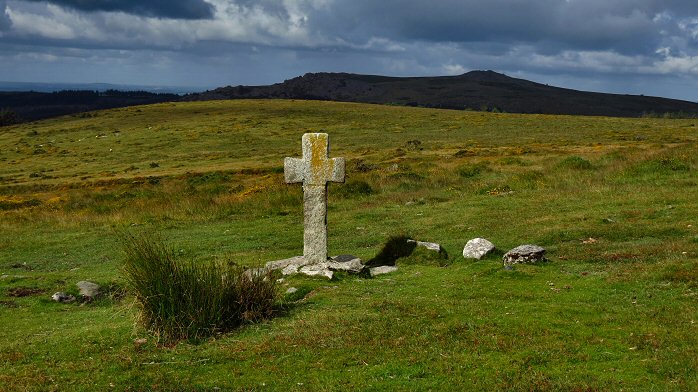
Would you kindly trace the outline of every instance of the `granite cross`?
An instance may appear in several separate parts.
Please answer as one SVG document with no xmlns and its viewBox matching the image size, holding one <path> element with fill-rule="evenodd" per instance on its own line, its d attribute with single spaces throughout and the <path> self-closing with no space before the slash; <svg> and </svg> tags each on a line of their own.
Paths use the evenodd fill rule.
<svg viewBox="0 0 698 392">
<path fill-rule="evenodd" d="M 304 264 L 319 264 L 327 261 L 327 185 L 328 181 L 337 182 L 344 182 L 345 176 L 345 158 L 329 158 L 329 139 L 327 133 L 307 133 L 302 136 L 302 159 L 285 157 L 284 165 L 285 183 L 303 183 L 304 199 Z"/>
</svg>

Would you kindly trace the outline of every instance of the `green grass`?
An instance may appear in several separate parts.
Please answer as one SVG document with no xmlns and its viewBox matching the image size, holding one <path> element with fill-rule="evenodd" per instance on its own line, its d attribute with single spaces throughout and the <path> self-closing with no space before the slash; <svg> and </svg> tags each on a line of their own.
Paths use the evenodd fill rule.
<svg viewBox="0 0 698 392">
<path fill-rule="evenodd" d="M 400 107 L 301 101 L 228 101 L 166 104 L 97 112 L 94 117 L 70 117 L 0 128 L 0 325 L 7 326 L 0 337 L 0 390 L 118 390 L 426 390 L 510 390 L 577 391 L 698 389 L 698 224 L 698 130 L 695 119 L 632 119 L 463 112 Z M 330 132 L 332 156 L 347 156 L 347 183 L 329 185 L 329 253 L 353 253 L 366 261 L 378 254 L 389 237 L 407 233 L 419 240 L 440 243 L 450 256 L 446 263 L 427 260 L 421 252 L 397 261 L 399 272 L 371 279 L 340 276 L 336 281 L 291 277 L 281 285 L 300 289 L 285 298 L 291 305 L 281 316 L 196 343 L 162 347 L 136 320 L 133 292 L 86 304 L 55 304 L 49 298 L 54 291 L 71 291 L 79 280 L 91 280 L 120 292 L 127 283 L 122 268 L 126 256 L 115 233 L 122 230 L 156 230 L 173 245 L 175 259 L 202 264 L 232 261 L 248 267 L 302 253 L 302 187 L 283 183 L 282 158 L 300 155 L 300 136 L 307 131 Z M 527 242 L 547 247 L 550 263 L 503 271 L 500 253 Z M 501 252 L 475 263 L 459 256 L 467 239 L 487 237 Z"/>
</svg>

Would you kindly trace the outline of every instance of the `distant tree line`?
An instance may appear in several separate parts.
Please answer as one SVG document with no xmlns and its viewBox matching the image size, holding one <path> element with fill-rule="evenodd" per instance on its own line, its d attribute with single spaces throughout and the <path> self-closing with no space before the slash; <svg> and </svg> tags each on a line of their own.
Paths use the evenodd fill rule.
<svg viewBox="0 0 698 392">
<path fill-rule="evenodd" d="M 14 111 L 10 110 L 11 109 L 3 108 L 5 109 L 0 109 L 0 126 L 5 126 L 15 124 L 19 122 L 19 119 Z"/>
<path fill-rule="evenodd" d="M 30 121 L 62 115 L 97 110 L 173 101 L 178 101 L 182 98 L 178 94 L 160 93 L 153 93 L 145 91 L 122 91 L 110 89 L 105 91 L 83 90 L 64 90 L 47 93 L 31 91 L 19 92 L 0 92 L 0 108 L 4 108 L 2 114 L 1 125 L 7 125 L 23 121 Z"/>
</svg>

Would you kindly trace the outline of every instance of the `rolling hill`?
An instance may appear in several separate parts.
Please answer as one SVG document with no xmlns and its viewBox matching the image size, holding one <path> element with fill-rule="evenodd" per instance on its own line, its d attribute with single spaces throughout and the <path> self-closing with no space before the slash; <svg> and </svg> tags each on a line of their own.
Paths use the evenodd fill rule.
<svg viewBox="0 0 698 392">
<path fill-rule="evenodd" d="M 423 77 L 394 77 L 363 75 L 344 73 L 310 73 L 276 84 L 265 86 L 229 86 L 185 96 L 184 100 L 199 100 L 267 98 L 305 99 L 415 106 L 450 109 L 468 109 L 486 111 L 501 111 L 513 113 L 557 114 L 627 117 L 636 117 L 650 113 L 680 113 L 691 116 L 698 115 L 698 103 L 657 97 L 587 92 L 555 87 L 515 78 L 491 71 L 473 71 L 457 76 Z"/>
</svg>

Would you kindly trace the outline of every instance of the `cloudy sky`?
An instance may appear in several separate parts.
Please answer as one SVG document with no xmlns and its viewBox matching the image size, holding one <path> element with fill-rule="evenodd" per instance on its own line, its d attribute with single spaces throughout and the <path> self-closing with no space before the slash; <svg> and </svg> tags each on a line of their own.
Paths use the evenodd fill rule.
<svg viewBox="0 0 698 392">
<path fill-rule="evenodd" d="M 665 96 L 698 102 L 698 0 L 143 0 L 0 0 L 0 81 L 91 83 L 95 82 L 208 88 L 226 85 L 274 83 L 309 72 L 334 71 L 402 76 L 453 75 L 486 68 L 543 83 L 585 90 Z"/>
</svg>

